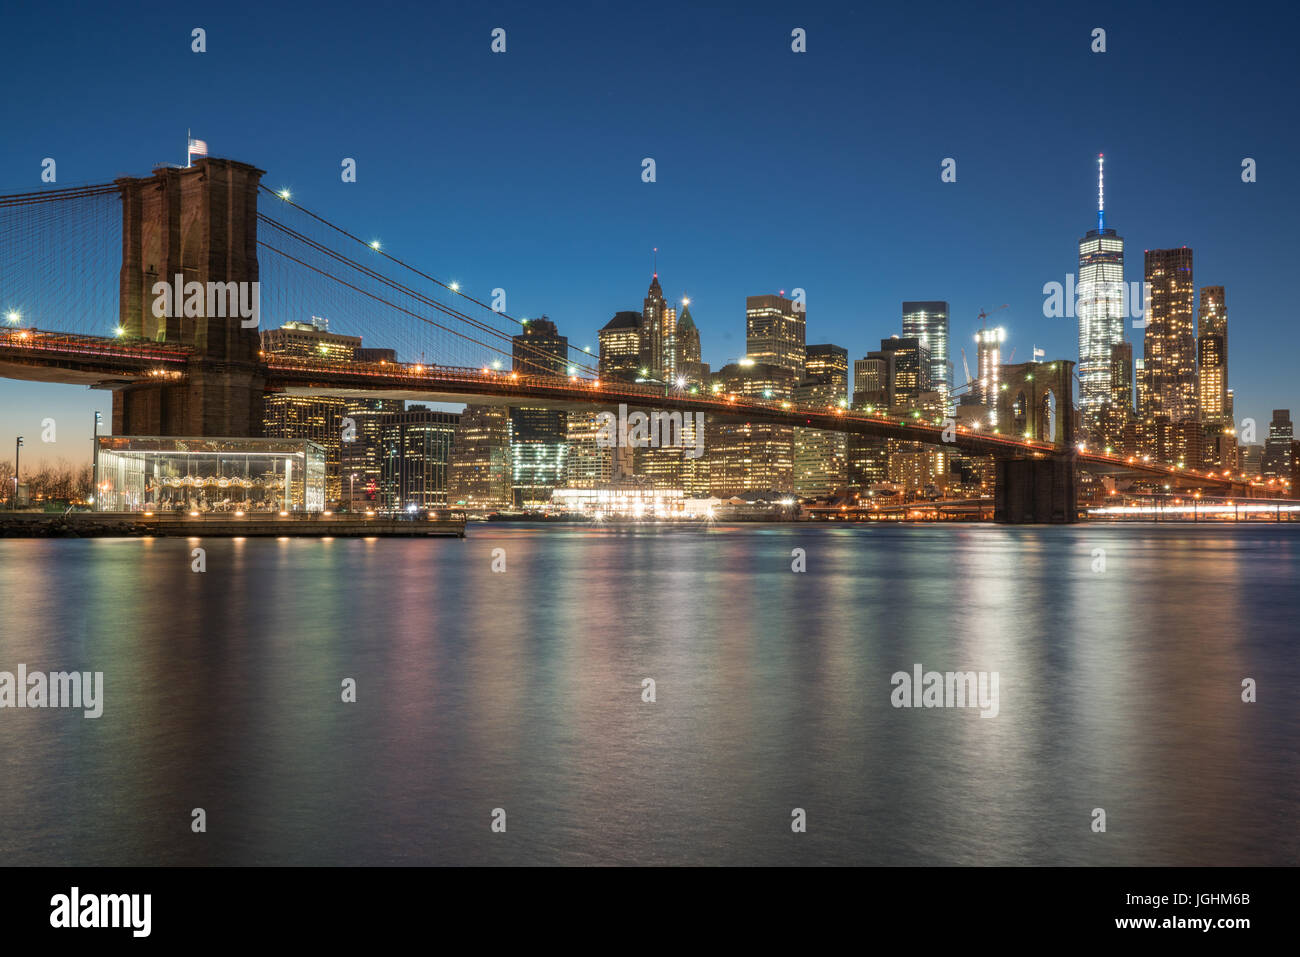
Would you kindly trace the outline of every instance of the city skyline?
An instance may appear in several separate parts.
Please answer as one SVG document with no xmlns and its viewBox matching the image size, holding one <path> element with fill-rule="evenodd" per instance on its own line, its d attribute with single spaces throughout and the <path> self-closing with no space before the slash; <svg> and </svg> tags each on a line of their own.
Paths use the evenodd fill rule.
<svg viewBox="0 0 1300 957">
<path fill-rule="evenodd" d="M 916 329 L 922 329 L 926 314 L 921 307 L 936 309 L 945 333 L 942 338 L 948 347 L 947 356 L 933 355 L 932 360 L 936 369 L 946 360 L 949 368 L 949 388 L 961 389 L 964 384 L 963 377 L 954 376 L 952 370 L 958 364 L 953 360 L 954 354 L 960 355 L 962 349 L 967 348 L 960 340 L 954 341 L 948 332 L 950 320 L 946 301 L 926 301 L 902 300 L 897 314 L 901 313 L 901 319 L 896 321 L 893 331 L 886 330 L 886 334 L 880 337 L 881 341 L 891 338 L 906 338 L 910 322 Z M 660 275 L 657 269 L 657 256 L 659 251 L 656 246 L 653 250 L 656 259 L 655 270 L 651 275 L 649 295 L 640 314 L 643 318 L 657 315 L 656 310 L 663 310 L 665 327 L 675 326 L 680 306 L 682 313 L 693 318 L 688 305 L 695 300 L 685 295 L 675 301 L 663 295 Z M 1205 332 L 1201 327 L 1201 319 L 1206 307 L 1201 301 L 1201 293 L 1208 290 L 1222 299 L 1224 285 L 1203 285 L 1199 282 L 1189 282 L 1184 292 L 1190 292 L 1191 299 L 1181 307 L 1181 311 L 1192 324 L 1189 340 L 1194 348 Z M 1080 293 L 1076 308 L 1078 312 L 1077 316 L 1067 316 L 1067 321 L 1078 329 L 1080 354 L 1086 339 L 1085 324 L 1089 311 L 1098 309 L 1092 304 L 1108 297 L 1117 301 L 1102 303 L 1110 324 L 1111 314 L 1118 308 L 1118 295 L 1104 291 L 1090 294 Z M 1081 258 L 1076 289 L 1086 282 L 1105 283 L 1114 282 L 1114 273 L 1110 271 L 1093 274 L 1084 260 L 1082 250 L 1085 243 L 1096 243 L 1099 237 L 1111 236 L 1115 233 L 1114 229 L 1106 227 L 1104 217 L 1099 206 L 1098 215 L 1098 228 L 1092 231 L 1080 242 Z M 985 328 L 1001 329 L 1005 335 L 1002 351 L 1004 358 L 1013 353 L 1017 346 L 1013 326 L 1006 320 L 990 322 L 977 320 L 976 333 L 971 338 L 970 354 L 978 356 L 978 333 Z M 1124 317 L 1126 322 L 1132 323 L 1133 328 L 1122 332 L 1122 338 L 1114 343 L 1141 347 L 1151 338 L 1152 332 L 1137 332 L 1143 325 L 1131 317 Z M 1192 246 L 1183 245 L 1169 249 L 1146 249 L 1144 254 L 1148 262 L 1147 273 L 1148 280 L 1151 258 L 1178 256 L 1190 262 L 1194 250 Z M 756 296 L 747 294 L 745 314 L 741 317 L 747 325 L 752 326 L 753 318 L 752 303 L 758 299 L 789 303 L 785 288 L 772 293 L 767 293 Z M 804 341 L 820 340 L 830 344 L 829 337 L 819 335 L 815 317 L 812 317 L 812 336 L 808 333 L 807 325 L 809 318 L 806 304 L 802 310 L 797 305 L 790 309 L 791 315 L 800 316 Z M 56 446 L 48 451 L 38 444 L 27 459 L 38 464 L 43 464 L 66 458 L 58 447 L 59 443 L 46 443 L 45 446 Z M 1200 391 L 1195 351 L 1186 357 L 1191 363 L 1191 377 L 1186 386 L 1184 400 L 1196 404 Z M 591 362 L 600 354 L 598 330 L 608 327 L 608 321 L 603 325 L 597 325 L 595 332 L 589 334 L 585 331 L 574 339 L 597 344 L 590 351 Z M 674 337 L 670 334 L 661 334 L 658 338 L 658 348 L 663 354 L 666 365 L 675 353 Z M 107 415 L 110 407 L 109 396 L 106 392 L 96 401 L 87 402 L 81 411 L 87 415 L 99 410 Z M 295 319 L 288 325 L 262 329 L 263 333 L 278 337 L 294 325 L 307 325 L 303 319 Z M 749 346 L 731 360 L 723 359 L 715 368 L 728 363 L 753 358 L 752 337 Z M 69 390 L 67 386 L 24 382 L 21 386 L 38 390 L 51 389 Z M 529 322 L 537 322 L 554 328 L 558 325 L 544 313 L 533 320 L 524 319 L 526 329 Z M 1084 399 L 1085 392 L 1084 384 L 1082 380 L 1076 383 L 1078 389 L 1076 396 L 1080 409 L 1086 414 Z M 576 342 L 569 345 L 567 354 L 571 360 L 586 347 L 577 346 Z M 367 340 L 364 344 L 369 349 L 386 349 L 385 343 Z M 620 315 L 635 314 L 630 310 L 616 310 L 611 321 L 617 320 Z M 328 317 L 310 316 L 311 322 L 323 322 L 328 329 Z M 1123 239 L 1119 238 L 1119 263 L 1123 262 Z M 869 356 L 872 352 L 869 342 L 861 351 L 863 356 Z M 0 390 L 7 384 L 11 389 L 18 383 L 9 380 L 0 383 Z M 1160 308 L 1160 294 L 1156 292 L 1154 299 L 1156 311 Z M 649 356 L 643 352 L 640 358 L 643 365 L 649 361 Z M 857 390 L 857 384 L 850 378 L 850 392 Z M 1249 344 L 1238 344 L 1238 348 L 1250 352 Z M 703 332 L 712 328 L 707 322 L 699 338 L 705 339 Z M 1110 338 L 1102 336 L 1106 339 L 1106 350 L 1109 354 Z M 1070 295 L 1071 285 L 1066 282 L 1066 295 Z M 1257 426 L 1268 420 L 1256 417 Z M 1226 350 L 1222 366 L 1227 369 Z M 855 352 L 851 347 L 847 347 L 851 357 Z M 976 381 L 981 376 L 977 371 L 973 376 Z M 1105 383 L 1109 392 L 1109 372 Z M 722 333 L 723 338 L 730 338 L 730 333 Z M 1288 404 L 1280 407 L 1288 410 L 1292 407 Z M 1129 276 L 1124 276 L 1125 283 L 1131 281 Z M 705 355 L 706 366 L 712 364 Z M 474 290 L 464 290 L 473 296 Z M 713 339 L 717 339 L 717 333 L 714 329 Z M 1261 444 L 1263 440 L 1259 439 L 1254 444 Z M 1245 417 L 1238 414 L 1238 421 Z M 1191 316 L 1194 308 L 1195 319 Z M 560 338 L 567 340 L 567 335 Z M 358 337 L 357 344 L 362 344 Z M 1270 416 L 1274 410 L 1269 409 Z"/>
<path fill-rule="evenodd" d="M 68 105 L 65 85 L 94 74 L 106 54 L 75 38 L 50 89 L 10 105 L 12 134 L 0 150 L 0 183 L 9 191 L 39 189 L 40 157 L 59 158 L 59 186 L 143 171 L 162 160 L 181 161 L 186 126 L 207 142 L 211 153 L 262 162 L 269 183 L 359 229 L 371 230 L 411 261 L 479 293 L 505 285 L 514 315 L 549 315 L 574 342 L 596 347 L 596 332 L 615 312 L 637 306 L 655 255 L 668 304 L 690 297 L 705 360 L 718 369 L 744 355 L 743 298 L 800 287 L 807 291 L 810 342 L 836 342 L 856 360 L 897 329 L 900 302 L 925 298 L 950 302 L 950 362 L 959 370 L 959 345 L 972 349 L 980 310 L 1010 303 L 997 320 L 1009 333 L 1002 353 L 1077 356 L 1076 323 L 1042 317 L 1042 286 L 1077 269 L 1075 244 L 1094 200 L 1096 153 L 1106 153 L 1108 212 L 1129 245 L 1126 281 L 1137 281 L 1135 250 L 1186 245 L 1196 250 L 1198 284 L 1222 285 L 1232 298 L 1232 358 L 1237 417 L 1267 422 L 1273 409 L 1294 407 L 1288 357 L 1300 347 L 1300 334 L 1274 320 L 1288 311 L 1285 213 L 1297 207 L 1296 186 L 1282 173 L 1297 134 L 1283 124 L 1260 125 L 1278 61 L 1260 53 L 1281 40 L 1198 7 L 1188 10 L 1188 30 L 1211 30 L 1227 59 L 1252 49 L 1250 76 L 1188 77 L 1184 94 L 1151 118 L 1138 108 L 1116 108 L 1110 116 L 1056 122 L 1046 104 L 1066 80 L 1082 75 L 1106 92 L 1165 89 L 1152 64 L 1177 63 L 1182 49 L 1149 14 L 1097 10 L 1098 23 L 1112 18 L 1110 50 L 1095 55 L 1067 17 L 1042 12 L 1025 24 L 1005 14 L 946 13 L 974 37 L 1016 56 L 1016 70 L 995 57 L 953 91 L 953 67 L 890 82 L 899 102 L 863 105 L 863 84 L 884 76 L 901 55 L 885 49 L 865 64 L 849 39 L 871 29 L 907 38 L 921 28 L 892 14 L 870 23 L 851 11 L 801 18 L 811 43 L 803 59 L 789 51 L 789 14 L 761 11 L 742 24 L 698 14 L 696 31 L 670 37 L 680 55 L 710 62 L 708 77 L 739 68 L 753 83 L 729 117 L 718 118 L 716 98 L 696 105 L 683 78 L 663 77 L 653 95 L 618 77 L 604 99 L 574 85 L 575 70 L 555 68 L 529 96 L 545 98 L 558 127 L 538 130 L 516 88 L 546 47 L 580 42 L 599 63 L 631 18 L 553 23 L 520 7 L 501 14 L 516 23 L 510 52 L 492 61 L 459 38 L 440 71 L 475 70 L 475 82 L 446 107 L 477 147 L 458 152 L 420 147 L 432 133 L 390 127 L 384 108 L 360 119 L 355 147 L 314 108 L 300 108 L 289 120 L 249 84 L 294 81 L 308 53 L 271 47 L 256 37 L 218 44 L 184 67 L 221 71 L 223 91 L 196 89 L 183 109 L 125 102 L 109 122 L 94 103 Z M 71 388 L 0 383 L 0 431 L 20 432 L 14 414 L 34 411 L 72 419 L 53 449 L 28 446 L 27 456 L 84 457 L 92 408 L 106 409 L 106 396 Z M 1198 108 L 1227 96 L 1242 106 L 1221 120 L 1221 141 L 1245 141 L 1260 170 L 1257 183 L 1241 182 L 1241 156 L 1192 146 L 1181 133 Z M 1026 101 L 1001 136 L 988 137 L 988 122 L 963 116 L 957 104 L 982 95 L 1004 96 L 1020 68 L 1037 70 L 1046 89 L 1018 94 Z M 772 116 L 789 135 L 836 148 L 777 159 L 716 151 Z M 326 16 L 301 25 L 272 14 L 268 26 L 301 30 L 304 48 L 344 42 Z M 410 68 L 418 48 L 365 57 L 372 84 Z M 872 132 L 913 133 L 901 148 L 828 123 L 834 115 L 872 117 Z M 563 146 L 567 119 L 591 115 L 583 157 Z M 208 33 L 218 39 L 239 27 L 234 6 L 213 15 Z M 487 140 L 525 135 L 543 149 L 500 152 Z M 359 153 L 357 183 L 338 183 L 337 159 Z M 675 131 L 670 143 L 640 131 L 647 112 Z M 41 69 L 28 50 L 14 49 L 10 61 L 18 71 Z M 638 22 L 648 44 L 669 40 L 667 27 Z M 940 182 L 941 160 L 957 159 L 957 182 Z M 657 182 L 641 182 L 641 159 L 657 159 Z M 63 120 L 55 129 L 40 117 L 57 100 Z M 916 127 L 919 116 L 934 117 L 943 135 Z M 815 89 L 826 105 L 807 115 L 808 94 Z M 237 116 L 221 105 L 244 91 Z M 1033 44 L 1051 38 L 1053 58 Z M 162 64 L 191 54 L 184 44 Z M 188 34 L 188 23 L 158 26 Z M 785 109 L 797 93 L 801 113 Z"/>
<path fill-rule="evenodd" d="M 11 908 L 18 935 L 89 929 L 106 942 L 227 926 L 246 939 L 277 909 L 274 895 L 224 894 L 225 879 L 283 866 L 369 868 L 359 903 L 399 929 L 428 922 L 375 867 L 898 867 L 921 877 L 887 895 L 890 921 L 914 938 L 931 910 L 919 883 L 945 869 L 984 888 L 957 910 L 1013 932 L 1236 931 L 1277 927 L 1271 872 L 1299 861 L 1294 623 L 1300 564 L 1300 328 L 1291 319 L 1299 185 L 1293 9 L 1210 4 L 791 4 L 423 3 L 281 9 L 244 1 L 128 8 L 57 1 L 0 13 L 7 78 L 0 173 L 0 850 L 26 884 Z M 1230 881 L 1195 883 L 1209 866 Z"/>
</svg>

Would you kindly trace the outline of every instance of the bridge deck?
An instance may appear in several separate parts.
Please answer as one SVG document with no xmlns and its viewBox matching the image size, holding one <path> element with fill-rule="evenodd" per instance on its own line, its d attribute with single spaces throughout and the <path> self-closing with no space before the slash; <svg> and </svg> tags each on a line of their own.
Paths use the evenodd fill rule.
<svg viewBox="0 0 1300 957">
<path fill-rule="evenodd" d="M 956 426 L 945 443 L 943 424 L 828 406 L 817 407 L 719 392 L 699 394 L 647 385 L 582 378 L 529 375 L 492 370 L 392 362 L 358 362 L 265 355 L 268 392 L 375 397 L 441 402 L 471 401 L 486 404 L 517 405 L 524 401 L 545 407 L 614 409 L 620 404 L 647 409 L 705 413 L 713 417 L 803 427 L 953 447 L 968 454 L 1001 457 L 1040 457 L 1068 455 L 1087 471 L 1162 479 L 1172 486 L 1222 489 L 1238 495 L 1248 494 L 1252 486 L 1241 479 L 1103 453 L 1060 448 L 1051 443 Z M 0 329 L 0 376 L 114 388 L 165 378 L 183 380 L 191 352 L 153 342 L 65 334 L 32 329 Z"/>
</svg>

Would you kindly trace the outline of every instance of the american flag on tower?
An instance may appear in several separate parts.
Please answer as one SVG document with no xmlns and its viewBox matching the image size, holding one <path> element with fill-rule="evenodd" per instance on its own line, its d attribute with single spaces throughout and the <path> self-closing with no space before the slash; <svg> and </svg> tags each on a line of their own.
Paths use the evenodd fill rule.
<svg viewBox="0 0 1300 957">
<path fill-rule="evenodd" d="M 192 160 L 194 156 L 203 157 L 208 156 L 208 150 L 206 142 L 189 136 L 188 137 L 187 166 L 192 165 Z"/>
</svg>

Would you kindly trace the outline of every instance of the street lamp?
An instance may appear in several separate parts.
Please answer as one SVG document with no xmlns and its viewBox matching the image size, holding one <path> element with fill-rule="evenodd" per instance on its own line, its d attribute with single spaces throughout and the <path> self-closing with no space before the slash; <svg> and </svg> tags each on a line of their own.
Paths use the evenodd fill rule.
<svg viewBox="0 0 1300 957">
<path fill-rule="evenodd" d="M 102 418 L 101 412 L 97 410 L 94 413 L 94 419 L 92 445 L 92 479 L 91 502 L 92 506 L 97 505 L 98 493 L 98 463 L 97 448 L 98 428 Z"/>
<path fill-rule="evenodd" d="M 15 462 L 14 487 L 14 496 L 11 505 L 11 510 L 16 510 L 17 504 L 19 483 L 20 465 L 20 450 L 24 443 L 23 437 L 19 435 L 16 439 Z"/>
</svg>

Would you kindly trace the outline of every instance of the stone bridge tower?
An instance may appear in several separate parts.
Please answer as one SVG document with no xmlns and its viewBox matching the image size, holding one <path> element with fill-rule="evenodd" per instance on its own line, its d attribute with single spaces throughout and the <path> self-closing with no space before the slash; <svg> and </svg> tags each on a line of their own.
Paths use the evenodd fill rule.
<svg viewBox="0 0 1300 957">
<path fill-rule="evenodd" d="M 261 170 L 240 162 L 206 157 L 189 168 L 158 168 L 151 177 L 118 179 L 123 209 L 120 321 L 124 336 L 184 346 L 194 351 L 182 383 L 146 383 L 115 390 L 113 401 L 113 432 L 120 435 L 253 436 L 262 435 L 265 374 L 259 355 L 261 330 L 238 310 L 257 301 L 259 274 L 257 252 L 257 198 Z M 177 276 L 183 284 L 198 283 L 203 290 L 201 307 L 180 289 L 181 310 L 177 311 Z M 160 305 L 159 292 L 171 298 Z"/>
<path fill-rule="evenodd" d="M 1056 360 L 1049 362 L 1010 365 L 1001 367 L 1002 387 L 997 400 L 998 426 L 1007 434 L 1040 442 L 1053 442 L 1056 452 L 996 459 L 995 519 L 1000 523 L 1072 523 L 1077 521 L 1077 481 L 1076 412 L 1072 403 L 1074 361 Z"/>
</svg>

